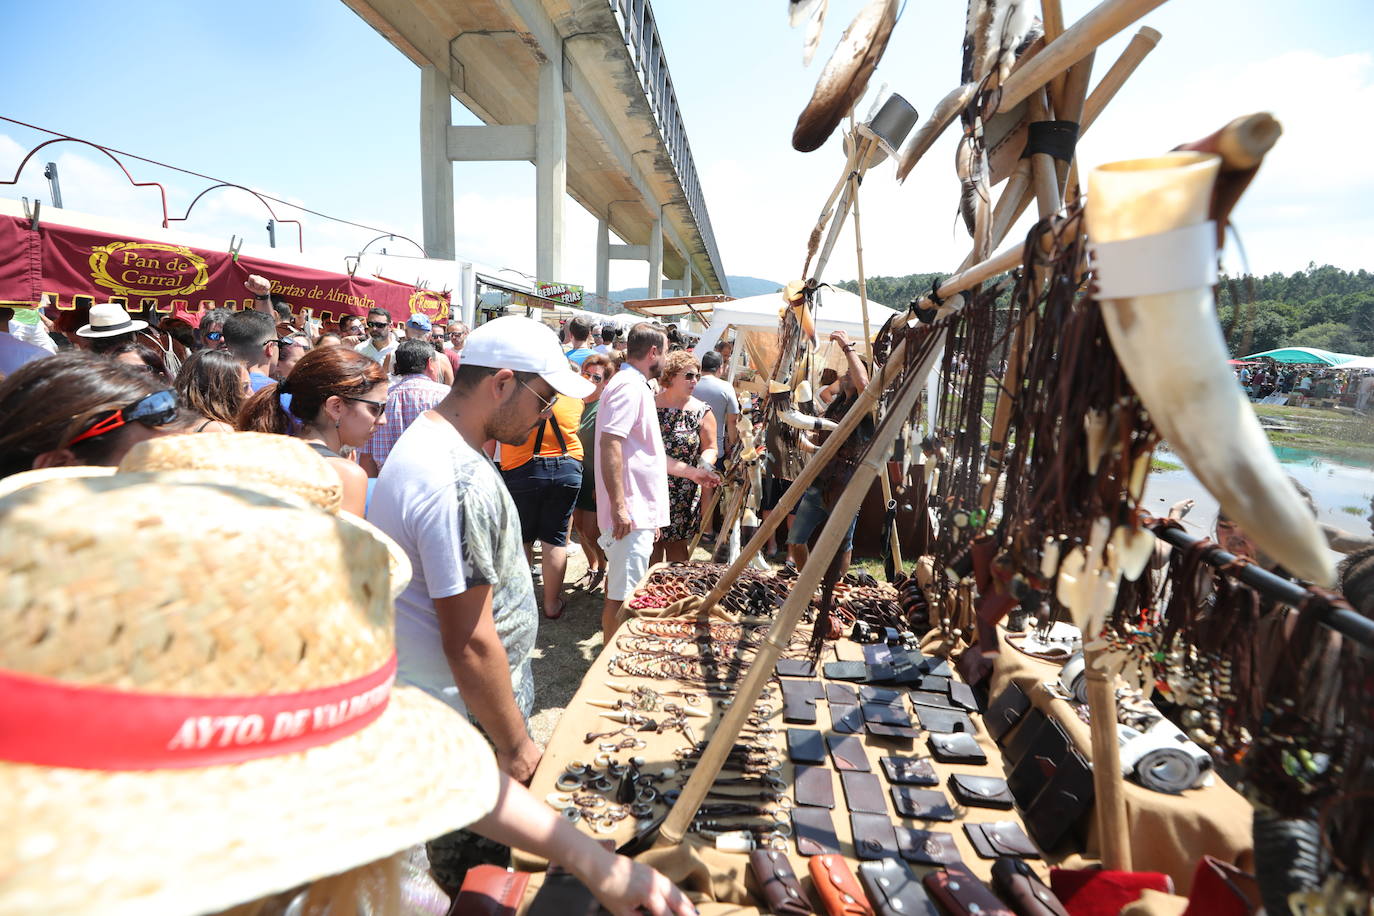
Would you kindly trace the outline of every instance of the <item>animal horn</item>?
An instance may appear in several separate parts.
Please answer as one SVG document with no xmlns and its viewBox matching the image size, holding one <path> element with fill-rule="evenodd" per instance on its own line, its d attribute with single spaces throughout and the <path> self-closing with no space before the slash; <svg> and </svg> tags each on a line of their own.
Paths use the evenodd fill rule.
<svg viewBox="0 0 1374 916">
<path fill-rule="evenodd" d="M 1295 575 L 1325 586 L 1333 585 L 1336 573 L 1316 521 L 1286 478 L 1254 414 L 1227 368 L 1228 351 L 1214 317 L 1215 229 L 1205 220 L 1221 160 L 1214 154 L 1176 151 L 1159 157 L 1106 164 L 1090 173 L 1086 221 L 1095 256 L 1098 298 L 1110 338 L 1124 370 L 1161 434 L 1190 470 L 1262 550 Z"/>
</svg>

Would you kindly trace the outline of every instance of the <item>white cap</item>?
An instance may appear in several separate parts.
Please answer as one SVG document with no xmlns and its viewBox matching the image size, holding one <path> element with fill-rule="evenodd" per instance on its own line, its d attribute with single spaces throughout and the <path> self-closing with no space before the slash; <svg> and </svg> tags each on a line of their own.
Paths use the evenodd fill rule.
<svg viewBox="0 0 1374 916">
<path fill-rule="evenodd" d="M 592 382 L 584 378 L 573 368 L 562 350 L 555 332 L 546 325 L 532 319 L 520 316 L 504 316 L 485 323 L 471 332 L 467 338 L 462 353 L 462 364 L 536 373 L 552 386 L 555 391 L 566 396 L 581 399 L 591 394 L 596 389 Z"/>
</svg>

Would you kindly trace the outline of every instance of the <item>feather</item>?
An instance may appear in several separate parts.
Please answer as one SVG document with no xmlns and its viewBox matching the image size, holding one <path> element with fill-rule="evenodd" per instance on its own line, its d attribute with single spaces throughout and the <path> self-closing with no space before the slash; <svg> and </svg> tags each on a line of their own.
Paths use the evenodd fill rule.
<svg viewBox="0 0 1374 916">
<path fill-rule="evenodd" d="M 816 8 L 820 8 L 822 17 L 829 0 L 789 0 L 788 6 L 789 26 L 795 29 L 807 16 L 816 17 Z"/>
<path fill-rule="evenodd" d="M 802 0 L 803 5 L 807 2 L 811 2 L 812 10 L 803 47 L 803 65 L 809 67 L 819 46 L 828 5 L 827 0 Z"/>
<path fill-rule="evenodd" d="M 864 94 L 871 76 L 886 48 L 896 21 L 897 0 L 870 0 L 849 25 L 818 78 L 812 97 L 798 118 L 792 140 L 793 148 L 801 152 L 811 152 L 820 147 L 831 135 L 844 117 Z"/>
</svg>

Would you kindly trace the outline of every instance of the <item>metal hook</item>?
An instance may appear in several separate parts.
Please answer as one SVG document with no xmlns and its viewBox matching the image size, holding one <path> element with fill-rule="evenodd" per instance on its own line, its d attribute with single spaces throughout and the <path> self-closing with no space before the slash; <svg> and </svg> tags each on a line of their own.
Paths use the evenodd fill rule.
<svg viewBox="0 0 1374 916">
<path fill-rule="evenodd" d="M 231 239 L 228 250 L 233 262 L 237 263 L 240 251 L 244 240 L 235 235 L 231 235 Z"/>
<path fill-rule="evenodd" d="M 361 253 L 358 255 L 345 256 L 344 259 L 347 272 L 350 278 L 354 278 L 356 274 L 356 270 L 360 267 L 361 261 Z"/>
</svg>

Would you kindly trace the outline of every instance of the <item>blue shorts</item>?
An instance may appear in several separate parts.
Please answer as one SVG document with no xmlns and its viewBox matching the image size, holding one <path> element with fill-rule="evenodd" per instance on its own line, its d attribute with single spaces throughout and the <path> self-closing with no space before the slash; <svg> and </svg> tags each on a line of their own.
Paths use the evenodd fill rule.
<svg viewBox="0 0 1374 916">
<path fill-rule="evenodd" d="M 555 457 L 536 457 L 520 467 L 501 472 L 516 507 L 520 521 L 522 542 L 528 544 L 538 541 L 547 546 L 566 547 L 568 527 L 574 504 L 582 484 L 582 462 L 568 456 Z"/>
<path fill-rule="evenodd" d="M 787 539 L 788 544 L 804 545 L 808 542 L 818 527 L 824 524 L 831 514 L 831 510 L 824 505 L 823 493 L 820 487 L 814 485 L 808 487 L 796 508 L 794 521 L 790 527 Z M 850 523 L 840 550 L 844 552 L 851 551 L 858 518 L 857 512 Z"/>
</svg>

